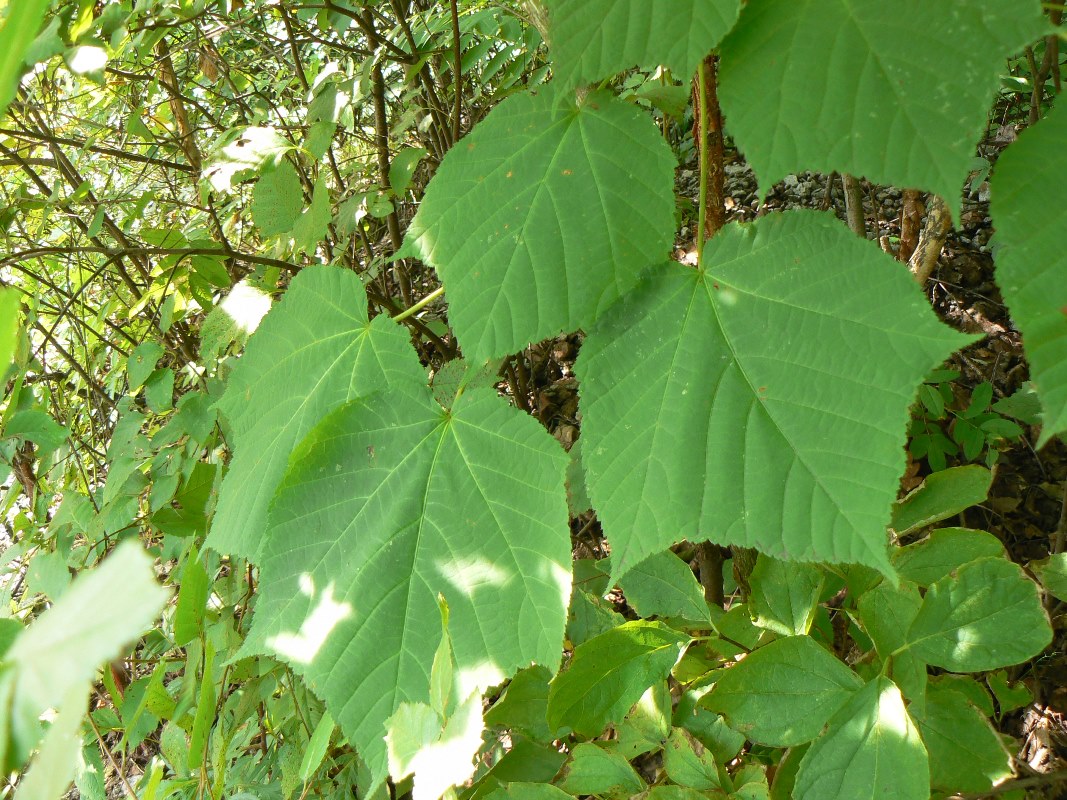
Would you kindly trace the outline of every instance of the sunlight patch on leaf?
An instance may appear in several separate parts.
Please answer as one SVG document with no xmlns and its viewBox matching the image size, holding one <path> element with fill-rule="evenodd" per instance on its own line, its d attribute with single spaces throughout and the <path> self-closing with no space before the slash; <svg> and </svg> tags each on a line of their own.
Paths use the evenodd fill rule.
<svg viewBox="0 0 1067 800">
<path fill-rule="evenodd" d="M 315 597 L 314 579 L 306 572 L 300 579 L 300 592 L 311 600 L 314 605 L 296 633 L 281 632 L 267 639 L 266 645 L 288 661 L 310 665 L 330 634 L 340 622 L 352 616 L 353 610 L 350 603 L 335 600 L 334 583 L 327 585 L 319 597 Z"/>
<path fill-rule="evenodd" d="M 271 308 L 271 299 L 268 294 L 243 281 L 235 285 L 219 306 L 230 318 L 239 331 L 245 334 L 250 334 L 254 332 Z"/>
<path fill-rule="evenodd" d="M 253 126 L 229 131 L 216 147 L 216 152 L 205 168 L 204 175 L 214 190 L 224 192 L 231 190 L 235 182 L 252 176 L 266 164 L 275 162 L 294 146 L 274 128 Z"/>
<path fill-rule="evenodd" d="M 475 692 L 466 699 L 443 726 L 436 712 L 424 704 L 403 703 L 387 723 L 387 741 L 390 774 L 395 781 L 414 773 L 413 800 L 437 800 L 452 786 L 463 783 L 472 776 L 476 768 L 474 758 L 481 746 L 484 724 L 481 711 L 482 701 L 480 692 Z"/>
<path fill-rule="evenodd" d="M 107 51 L 103 47 L 91 46 L 80 46 L 73 49 L 68 56 L 67 61 L 71 71 L 77 74 L 85 74 L 98 71 L 106 66 L 108 59 Z"/>
</svg>

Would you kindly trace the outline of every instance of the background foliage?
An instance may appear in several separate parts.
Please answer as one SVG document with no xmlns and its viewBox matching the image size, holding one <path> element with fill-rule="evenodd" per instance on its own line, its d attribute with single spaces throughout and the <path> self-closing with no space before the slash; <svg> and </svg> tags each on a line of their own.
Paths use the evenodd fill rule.
<svg viewBox="0 0 1067 800">
<path fill-rule="evenodd" d="M 506 1 L 0 0 L 0 227 L 0 474 L 4 525 L 0 751 L 9 777 L 4 796 L 105 798 L 506 797 L 788 798 L 1054 796 L 1061 786 L 1061 601 L 1067 600 L 1067 285 L 1061 7 L 996 0 L 886 3 L 693 0 Z M 960 303 L 950 291 L 971 262 L 981 284 Z M 816 171 L 822 197 L 796 191 L 807 171 Z M 751 203 L 740 202 L 739 175 L 752 181 Z"/>
</svg>

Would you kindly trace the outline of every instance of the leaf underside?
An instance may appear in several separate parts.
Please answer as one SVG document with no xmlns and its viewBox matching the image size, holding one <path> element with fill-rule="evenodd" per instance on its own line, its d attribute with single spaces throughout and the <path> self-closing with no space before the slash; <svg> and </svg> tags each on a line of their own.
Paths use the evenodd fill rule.
<svg viewBox="0 0 1067 800">
<path fill-rule="evenodd" d="M 560 657 L 570 586 L 570 543 L 564 485 L 566 455 L 540 425 L 486 389 L 463 393 L 449 413 L 434 402 L 429 388 L 397 391 L 352 402 L 325 418 L 298 448 L 272 509 L 262 565 L 261 594 L 247 648 L 281 657 L 303 674 L 374 771 L 384 776 L 383 722 L 404 702 L 429 703 L 430 668 L 441 633 L 438 594 L 447 600 L 460 697 L 497 683 L 533 661 L 555 669 Z"/>
<path fill-rule="evenodd" d="M 613 547 L 613 578 L 681 539 L 714 541 L 751 547 L 785 560 L 861 563 L 891 573 L 886 548 L 886 527 L 903 467 L 907 418 L 916 388 L 928 370 L 970 339 L 940 324 L 905 269 L 870 243 L 860 240 L 829 215 L 799 210 L 724 229 L 706 248 L 704 273 L 673 262 L 659 268 L 641 287 L 614 307 L 590 332 L 575 368 L 581 382 L 584 458 L 591 497 Z"/>
<path fill-rule="evenodd" d="M 664 257 L 670 246 L 673 224 L 673 155 L 654 125 L 639 110 L 604 93 L 592 93 L 577 107 L 550 89 L 540 93 L 516 95 L 501 103 L 444 159 L 419 208 L 404 245 L 439 271 L 450 302 L 450 321 L 468 359 L 476 361 L 507 355 L 534 341 L 589 325 L 598 313 L 635 285 L 641 272 Z"/>
</svg>

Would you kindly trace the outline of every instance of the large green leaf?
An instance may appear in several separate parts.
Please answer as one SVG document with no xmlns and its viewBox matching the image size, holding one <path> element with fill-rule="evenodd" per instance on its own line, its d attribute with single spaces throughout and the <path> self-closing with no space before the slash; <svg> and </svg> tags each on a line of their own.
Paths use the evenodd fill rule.
<svg viewBox="0 0 1067 800">
<path fill-rule="evenodd" d="M 688 80 L 700 62 L 719 42 L 736 21 L 740 5 L 739 0 L 548 0 L 554 79 L 568 87 L 596 81 L 633 66 L 667 65 L 681 80 Z"/>
<path fill-rule="evenodd" d="M 380 777 L 385 772 L 384 722 L 405 702 L 430 702 L 430 670 L 441 634 L 438 594 L 448 602 L 458 698 L 497 683 L 533 661 L 555 668 L 559 661 L 570 588 L 570 545 L 564 484 L 567 455 L 539 424 L 487 390 L 468 390 L 447 412 L 434 402 L 428 387 L 380 394 L 354 401 L 327 416 L 298 447 L 273 505 L 262 562 L 261 591 L 247 648 L 286 659 L 324 699 L 334 718 Z"/>
<path fill-rule="evenodd" d="M 581 735 L 596 736 L 608 723 L 620 721 L 626 713 L 656 681 L 665 679 L 680 657 L 691 638 L 660 623 L 640 620 L 627 623 L 604 633 L 578 646 L 568 669 L 557 676 L 551 683 L 548 704 L 548 725 L 554 732 L 566 726 Z"/>
<path fill-rule="evenodd" d="M 987 111 L 998 90 L 1004 59 L 1040 36 L 1046 29 L 1038 2 L 1019 3 L 1002 0 L 896 0 L 875 4 L 862 0 L 752 0 L 746 4 L 737 25 L 721 44 L 720 100 L 729 128 L 755 170 L 762 192 L 787 175 L 801 170 L 838 171 L 865 176 L 876 183 L 921 188 L 941 195 L 956 215 L 975 144 L 987 125 Z"/>
<path fill-rule="evenodd" d="M 863 684 L 856 674 L 807 635 L 780 639 L 751 653 L 736 665 L 725 671 L 701 704 L 724 715 L 732 728 L 743 733 L 754 742 L 781 747 L 799 745 L 814 739 L 825 724 Z"/>
<path fill-rule="evenodd" d="M 831 721 L 827 733 L 811 746 L 801 763 L 792 795 L 797 800 L 879 800 L 884 797 L 899 800 L 926 800 L 930 797 L 928 756 L 914 723 L 909 716 L 897 687 L 887 678 L 880 676 L 859 691 Z"/>
<path fill-rule="evenodd" d="M 612 567 L 616 578 L 650 555 L 684 538 L 751 546 L 780 559 L 863 563 L 889 572 L 885 531 L 903 468 L 908 409 L 927 370 L 969 339 L 940 324 L 906 270 L 872 244 L 856 238 L 830 215 L 800 211 L 767 217 L 751 225 L 730 225 L 707 244 L 704 272 L 673 263 L 658 268 L 650 279 L 606 314 L 588 336 L 575 369 L 581 381 L 583 456 L 590 493 L 612 546 Z"/>
<path fill-rule="evenodd" d="M 983 558 L 966 564 L 930 586 L 907 636 L 908 645 L 914 654 L 931 664 L 956 672 L 979 672 L 1023 662 L 1041 652 L 1052 641 L 1052 630 L 1038 594 L 1037 585 L 1024 574 L 1019 566 L 1003 558 Z"/>
<path fill-rule="evenodd" d="M 337 268 L 321 266 L 304 270 L 295 277 L 286 295 L 265 317 L 231 376 L 220 406 L 232 425 L 235 455 L 222 487 L 207 545 L 217 551 L 253 558 L 260 552 L 262 536 L 267 526 L 267 510 L 295 444 L 327 413 L 355 397 L 371 393 L 391 381 L 416 384 L 424 375 L 404 329 L 382 316 L 368 323 L 366 294 L 357 275 Z"/>
<path fill-rule="evenodd" d="M 443 160 L 410 227 L 407 245 L 439 271 L 448 293 L 451 321 L 468 359 L 483 360 L 519 350 L 529 342 L 588 325 L 600 311 L 636 284 L 640 272 L 665 257 L 672 239 L 674 157 L 650 120 L 638 109 L 602 93 L 589 94 L 579 106 L 548 89 L 538 94 L 519 94 L 501 103 Z"/>
<path fill-rule="evenodd" d="M 1062 202 L 1063 188 L 1067 183 L 1067 154 L 1061 144 L 1067 139 L 1067 102 L 1061 100 L 1046 119 L 1024 133 L 998 160 L 991 184 L 991 211 L 997 231 L 996 273 L 998 281 L 1013 318 L 1022 331 L 1023 341 L 1034 384 L 1045 412 L 1040 443 L 1044 444 L 1053 434 L 1067 431 L 1067 277 L 1067 252 L 1063 243 L 1067 222 L 1067 205 Z"/>
</svg>

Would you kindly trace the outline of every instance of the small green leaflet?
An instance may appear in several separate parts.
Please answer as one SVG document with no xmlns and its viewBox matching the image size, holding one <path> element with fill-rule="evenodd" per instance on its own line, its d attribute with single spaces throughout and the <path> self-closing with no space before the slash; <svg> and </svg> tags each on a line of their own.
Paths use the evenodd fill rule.
<svg viewBox="0 0 1067 800">
<path fill-rule="evenodd" d="M 187 558 L 182 572 L 174 621 L 174 644 L 180 647 L 188 644 L 201 633 L 205 608 L 211 588 L 211 580 L 200 560 L 198 552 L 194 549 Z"/>
<path fill-rule="evenodd" d="M 17 411 L 11 416 L 1 430 L 4 437 L 25 439 L 33 442 L 44 450 L 54 450 L 61 446 L 69 434 L 68 430 L 57 422 L 46 412 L 37 408 L 29 408 Z"/>
<path fill-rule="evenodd" d="M 570 762 L 565 766 L 558 782 L 561 788 L 573 795 L 606 795 L 610 797 L 634 797 L 648 787 L 623 755 L 607 752 L 596 744 L 588 742 L 576 745 L 573 750 Z"/>
<path fill-rule="evenodd" d="M 394 381 L 413 385 L 424 382 L 424 374 L 405 330 L 383 315 L 369 323 L 365 289 L 355 273 L 333 267 L 319 266 L 305 269 L 294 278 L 286 295 L 264 318 L 230 377 L 219 407 L 232 424 L 235 455 L 221 487 L 218 506 L 206 546 L 218 551 L 253 558 L 260 552 L 262 533 L 266 528 L 268 505 L 285 471 L 291 450 L 327 412 L 358 396 L 368 394 Z"/>
<path fill-rule="evenodd" d="M 467 390 L 447 412 L 434 402 L 428 386 L 375 394 L 345 405 L 322 420 L 295 451 L 271 511 L 262 563 L 261 592 L 246 650 L 282 657 L 304 676 L 377 777 L 386 776 L 385 721 L 405 703 L 430 703 L 431 668 L 441 635 L 440 593 L 448 604 L 457 698 L 495 684 L 534 661 L 555 670 L 560 657 L 570 588 L 570 542 L 564 485 L 566 454 L 537 421 L 515 409 L 489 389 Z"/>
<path fill-rule="evenodd" d="M 407 147 L 402 150 L 392 159 L 389 170 L 389 177 L 390 187 L 396 195 L 402 196 L 410 187 L 414 173 L 420 161 L 429 154 L 425 148 L 417 147 Z"/>
<path fill-rule="evenodd" d="M 632 569 L 620 583 L 628 602 L 641 617 L 674 617 L 710 625 L 712 620 L 709 607 L 704 598 L 703 591 L 690 567 L 671 551 L 667 550 L 646 559 Z"/>
<path fill-rule="evenodd" d="M 1043 563 L 1035 565 L 1037 573 L 1046 590 L 1059 600 L 1067 600 L 1067 554 L 1059 553 L 1051 556 Z"/>
<path fill-rule="evenodd" d="M 290 233 L 301 214 L 304 204 L 303 190 L 296 169 L 287 160 L 282 160 L 276 167 L 264 172 L 254 187 L 251 214 L 264 237 Z"/>
<path fill-rule="evenodd" d="M 305 784 L 312 778 L 322 762 L 328 749 L 330 741 L 336 726 L 334 721 L 328 712 L 324 713 L 311 736 L 301 761 L 299 773 L 301 781 Z"/>
<path fill-rule="evenodd" d="M 905 707 L 899 691 L 889 679 L 879 676 L 854 695 L 850 702 L 831 720 L 828 731 L 811 746 L 801 763 L 792 795 L 797 800 L 880 800 L 887 797 L 896 800 L 928 800 L 930 793 L 928 756 L 917 730 Z"/>
<path fill-rule="evenodd" d="M 987 792 L 996 783 L 1012 775 L 1011 758 L 999 736 L 989 722 L 961 692 L 936 684 L 929 687 L 925 700 L 915 718 L 930 758 L 931 782 L 933 786 L 951 792 Z"/>
<path fill-rule="evenodd" d="M 1067 431 L 1067 256 L 1062 242 L 1067 225 L 1067 206 L 1062 202 L 1063 188 L 1067 183 L 1067 154 L 1061 144 L 1067 139 L 1067 103 L 1061 99 L 1047 118 L 1021 134 L 999 159 L 991 183 L 991 211 L 997 232 L 996 275 L 1011 314 L 1023 333 L 1023 342 L 1034 385 L 1045 412 L 1039 447 L 1045 444 L 1052 435 Z"/>
<path fill-rule="evenodd" d="M 1026 661 L 1041 652 L 1052 641 L 1052 631 L 1035 584 L 1026 577 L 1019 566 L 1003 558 L 985 558 L 966 564 L 930 586 L 907 636 L 910 651 L 928 663 L 954 672 L 981 672 Z"/>
<path fill-rule="evenodd" d="M 920 487 L 894 505 L 891 526 L 900 537 L 922 527 L 956 515 L 967 508 L 986 501 L 993 477 L 991 471 L 979 465 L 972 464 L 943 470 L 930 474 Z"/>
<path fill-rule="evenodd" d="M 709 54 L 735 23 L 740 5 L 739 0 L 546 0 L 550 16 L 550 35 L 554 80 L 569 88 L 597 81 L 634 66 L 652 67 L 661 64 L 671 69 L 678 80 L 688 81 L 705 55 Z"/>
<path fill-rule="evenodd" d="M 706 246 L 704 272 L 674 262 L 657 268 L 646 282 L 616 305 L 591 329 L 575 368 L 581 382 L 583 461 L 590 493 L 611 545 L 614 579 L 650 555 L 684 538 L 744 545 L 785 560 L 859 562 L 890 573 L 885 532 L 903 468 L 908 410 L 924 375 L 957 348 L 972 340 L 940 324 L 908 272 L 873 244 L 859 239 L 828 214 L 797 211 L 766 217 L 751 225 L 729 225 Z"/>
<path fill-rule="evenodd" d="M 127 375 L 130 393 L 134 392 L 142 386 L 154 371 L 157 363 L 165 351 L 159 343 L 152 341 L 146 341 L 134 348 L 130 353 L 127 359 Z"/>
<path fill-rule="evenodd" d="M 702 705 L 725 716 L 731 727 L 757 743 L 780 747 L 799 745 L 812 740 L 821 732 L 823 726 L 862 685 L 862 681 L 853 671 L 806 635 L 780 639 L 752 652 L 736 665 L 725 671 L 702 701 Z"/>
<path fill-rule="evenodd" d="M 1048 31 L 1038 2 L 1014 3 L 1001 0 L 893 0 L 884 4 L 861 0 L 749 0 L 737 24 L 721 45 L 720 101 L 731 132 L 756 172 L 762 193 L 789 174 L 804 170 L 837 171 L 867 178 L 876 183 L 925 189 L 942 196 L 958 220 L 961 190 L 970 169 L 976 143 L 986 127 L 988 109 L 999 88 L 1004 60 Z"/>
<path fill-rule="evenodd" d="M 213 147 L 209 162 L 205 167 L 204 176 L 216 191 L 225 192 L 233 189 L 235 181 L 252 175 L 270 165 L 277 165 L 286 153 L 294 148 L 287 138 L 273 128 L 263 127 L 248 127 L 228 131 Z"/>
<path fill-rule="evenodd" d="M 578 646 L 568 669 L 557 676 L 551 683 L 548 706 L 548 725 L 554 732 L 566 727 L 581 735 L 596 736 L 608 723 L 621 721 L 626 713 L 655 682 L 665 679 L 681 656 L 691 638 L 660 623 L 638 620 L 610 630 Z"/>
<path fill-rule="evenodd" d="M 547 708 L 549 684 L 553 674 L 546 668 L 539 665 L 518 672 L 509 685 L 504 695 L 485 715 L 486 724 L 520 731 L 537 741 L 549 742 L 554 738 L 547 724 Z"/>
<path fill-rule="evenodd" d="M 680 728 L 673 728 L 664 747 L 663 763 L 665 771 L 670 779 L 677 784 L 699 790 L 730 788 L 728 782 L 724 788 L 713 752 L 709 750 L 690 733 Z"/>
<path fill-rule="evenodd" d="M 549 89 L 536 94 L 523 93 L 504 100 L 443 160 L 410 227 L 405 248 L 438 269 L 450 300 L 450 320 L 468 359 L 480 361 L 514 352 L 534 341 L 587 325 L 620 295 L 635 285 L 641 272 L 664 258 L 671 243 L 674 211 L 673 184 L 674 157 L 653 123 L 640 110 L 605 93 L 592 93 L 578 106 Z"/>
<path fill-rule="evenodd" d="M 318 244 L 325 239 L 328 233 L 328 226 L 332 218 L 329 189 L 324 175 L 320 175 L 315 187 L 312 203 L 295 222 L 292 227 L 292 233 L 297 249 L 303 250 L 310 254 L 314 255 Z"/>
<path fill-rule="evenodd" d="M 806 635 L 812 626 L 825 578 L 822 568 L 811 564 L 789 564 L 760 554 L 749 579 L 751 589 L 749 604 L 754 624 L 783 636 Z"/>
<path fill-rule="evenodd" d="M 925 587 L 947 576 L 962 565 L 980 558 L 995 557 L 1007 557 L 1003 545 L 993 534 L 982 531 L 959 528 L 940 528 L 931 532 L 929 536 L 919 541 L 894 551 L 893 562 L 900 576 Z"/>
</svg>

